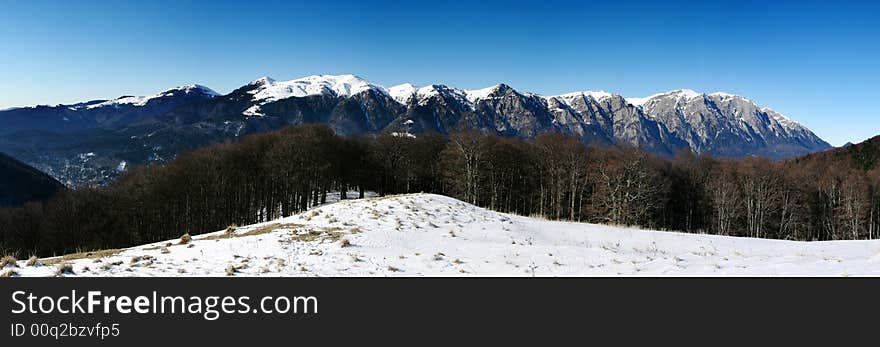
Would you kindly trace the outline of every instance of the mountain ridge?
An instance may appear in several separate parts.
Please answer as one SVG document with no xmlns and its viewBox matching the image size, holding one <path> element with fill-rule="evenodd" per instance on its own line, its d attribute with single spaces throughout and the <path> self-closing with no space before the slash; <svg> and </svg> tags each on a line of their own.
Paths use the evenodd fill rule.
<svg viewBox="0 0 880 347">
<path fill-rule="evenodd" d="M 385 88 L 352 74 L 338 75 L 314 75 L 286 81 L 262 77 L 223 95 L 197 84 L 174 88 L 149 96 L 126 96 L 112 100 L 97 100 L 71 105 L 46 106 L 0 111 L 0 148 L 66 182 L 81 183 L 83 178 L 68 179 L 72 172 L 90 172 L 84 176 L 114 176 L 120 163 L 143 164 L 167 160 L 184 151 L 250 134 L 298 124 L 323 123 L 342 135 L 437 132 L 442 134 L 462 130 L 475 130 L 529 139 L 547 132 L 557 132 L 578 138 L 585 143 L 639 147 L 655 154 L 670 157 L 683 150 L 724 157 L 764 156 L 774 159 L 783 159 L 831 148 L 829 144 L 801 124 L 744 97 L 723 92 L 705 93 L 681 89 L 640 98 L 630 98 L 604 91 L 581 91 L 549 96 L 518 90 L 503 83 L 480 89 L 461 89 L 441 84 L 422 86 L 406 83 Z M 103 163 L 97 168 L 78 159 L 87 153 L 96 153 L 90 160 Z M 67 134 L 64 141 L 34 131 Z M 13 137 L 38 146 L 17 144 Z"/>
</svg>

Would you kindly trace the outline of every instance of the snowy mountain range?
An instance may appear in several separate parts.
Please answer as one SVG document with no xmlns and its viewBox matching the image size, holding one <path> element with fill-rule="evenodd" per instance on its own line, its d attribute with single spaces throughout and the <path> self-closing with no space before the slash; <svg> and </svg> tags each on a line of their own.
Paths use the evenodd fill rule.
<svg viewBox="0 0 880 347">
<path fill-rule="evenodd" d="M 660 155 L 671 156 L 681 150 L 727 157 L 763 156 L 775 159 L 786 158 L 827 149 L 832 147 L 805 127 L 768 108 L 762 107 L 744 97 L 725 93 L 706 94 L 688 90 L 678 90 L 642 98 L 629 98 L 602 91 L 586 91 L 550 96 L 518 91 L 504 83 L 478 90 L 463 90 L 439 84 L 424 86 L 403 84 L 385 88 L 353 75 L 316 75 L 288 81 L 276 81 L 268 77 L 260 78 L 223 96 L 200 84 L 178 87 L 148 97 L 125 96 L 112 100 L 97 100 L 71 105 L 23 107 L 0 111 L 0 149 L 51 174 L 70 185 L 102 183 L 116 174 L 129 163 L 138 164 L 167 160 L 186 150 L 240 136 L 302 123 L 324 123 L 342 135 L 390 133 L 418 134 L 424 132 L 448 133 L 456 130 L 471 129 L 531 139 L 545 132 L 558 132 L 578 137 L 585 143 L 636 146 Z"/>
<path fill-rule="evenodd" d="M 444 133 L 459 129 L 477 129 L 505 135 L 530 138 L 547 131 L 556 131 L 579 137 L 585 142 L 639 146 L 659 154 L 670 155 L 686 147 L 698 153 L 737 157 L 755 155 L 783 159 L 831 147 L 803 126 L 767 108 L 762 108 L 745 97 L 724 93 L 703 94 L 689 90 L 679 90 L 643 98 L 628 98 L 602 91 L 575 92 L 557 96 L 544 96 L 516 90 L 504 84 L 476 90 L 463 90 L 441 85 L 418 86 L 403 84 L 385 88 L 352 75 L 321 75 L 280 82 L 265 77 L 247 85 L 244 97 L 250 96 L 248 107 L 241 113 L 246 116 L 284 118 L 293 113 L 320 115 L 318 107 L 295 102 L 291 105 L 290 99 L 317 98 L 327 97 L 344 100 L 340 106 L 322 113 L 330 117 L 313 121 L 328 121 L 337 132 L 349 134 L 389 131 L 417 133 L 427 131 Z"/>
</svg>

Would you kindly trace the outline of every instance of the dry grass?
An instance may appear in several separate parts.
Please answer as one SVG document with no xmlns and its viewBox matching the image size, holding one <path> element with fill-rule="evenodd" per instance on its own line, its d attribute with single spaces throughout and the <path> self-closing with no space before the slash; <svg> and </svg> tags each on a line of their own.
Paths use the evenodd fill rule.
<svg viewBox="0 0 880 347">
<path fill-rule="evenodd" d="M 179 243 L 180 244 L 182 245 L 187 244 L 192 241 L 192 238 L 190 234 L 189 233 L 185 233 L 185 234 L 181 236 Z"/>
<path fill-rule="evenodd" d="M 97 259 L 112 256 L 118 254 L 123 250 L 117 249 L 108 249 L 106 250 L 101 250 L 86 252 L 75 253 L 49 259 L 44 259 L 39 261 L 44 265 L 53 265 L 69 261 L 77 260 L 82 259 Z"/>
<path fill-rule="evenodd" d="M 388 266 L 388 271 L 394 272 L 398 272 L 402 271 L 402 270 L 393 266 L 388 265 L 390 266 Z"/>
<path fill-rule="evenodd" d="M 295 229 L 301 227 L 301 225 L 290 223 L 275 223 L 252 229 L 243 233 L 235 233 L 235 229 L 230 230 L 234 225 L 229 227 L 223 234 L 211 235 L 202 239 L 207 240 L 214 240 L 252 236 L 266 234 L 281 229 Z"/>
<path fill-rule="evenodd" d="M 235 267 L 231 264 L 229 265 L 228 265 L 225 271 L 227 276 L 233 276 L 236 272 L 237 271 Z"/>
<path fill-rule="evenodd" d="M 64 263 L 59 263 L 56 269 L 56 276 L 58 276 L 69 275 L 74 274 L 73 266 L 69 263 L 64 262 Z"/>
<path fill-rule="evenodd" d="M 35 255 L 33 255 L 26 261 L 25 265 L 28 266 L 36 266 L 43 265 Z"/>
<path fill-rule="evenodd" d="M 342 248 L 353 246 L 348 238 L 345 238 L 340 241 L 340 247 L 344 247 Z"/>
<path fill-rule="evenodd" d="M 0 278 L 8 278 L 17 276 L 19 274 L 14 270 L 11 269 L 0 274 Z"/>
<path fill-rule="evenodd" d="M 298 241 L 307 242 L 327 239 L 333 241 L 340 240 L 347 233 L 344 233 L 342 228 L 334 227 L 326 227 L 328 228 L 311 229 L 306 232 L 294 229 L 291 234 L 291 238 L 287 241 L 291 242 Z"/>
<path fill-rule="evenodd" d="M 11 255 L 7 255 L 1 258 L 0 259 L 0 269 L 4 268 L 7 266 L 17 267 L 17 259 Z"/>
<path fill-rule="evenodd" d="M 140 256 L 135 256 L 131 258 L 130 263 L 131 264 L 135 264 L 141 261 L 150 261 L 155 257 L 148 255 L 144 255 Z"/>
</svg>

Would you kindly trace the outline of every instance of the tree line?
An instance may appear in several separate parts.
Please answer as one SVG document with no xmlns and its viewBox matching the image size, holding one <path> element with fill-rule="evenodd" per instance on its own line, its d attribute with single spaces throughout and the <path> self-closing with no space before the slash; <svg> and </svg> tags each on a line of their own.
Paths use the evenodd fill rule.
<svg viewBox="0 0 880 347">
<path fill-rule="evenodd" d="M 246 137 L 239 141 L 219 144 L 183 154 L 168 164 L 135 168 L 107 187 L 67 190 L 46 203 L 29 203 L 22 207 L 0 209 L 0 250 L 22 256 L 52 256 L 71 252 L 124 247 L 219 230 L 231 224 L 246 225 L 289 216 L 326 201 L 328 193 L 354 191 L 362 198 L 365 191 L 375 191 L 382 195 L 421 192 L 444 194 L 493 210 L 552 219 L 640 226 L 652 229 L 793 240 L 874 239 L 880 227 L 880 171 L 856 167 L 842 160 L 798 160 L 775 162 L 760 158 L 720 159 L 683 152 L 672 158 L 655 157 L 635 148 L 586 146 L 577 139 L 550 132 L 529 140 L 465 131 L 448 135 L 422 134 L 416 137 L 385 134 L 373 137 L 340 137 L 323 125 L 302 125 Z"/>
</svg>

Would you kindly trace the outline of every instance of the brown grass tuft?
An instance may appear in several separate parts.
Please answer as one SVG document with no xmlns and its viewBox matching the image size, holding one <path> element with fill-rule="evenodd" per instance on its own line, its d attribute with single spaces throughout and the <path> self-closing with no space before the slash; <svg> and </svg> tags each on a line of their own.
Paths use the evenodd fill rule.
<svg viewBox="0 0 880 347">
<path fill-rule="evenodd" d="M 37 266 L 42 265 L 38 258 L 34 255 L 32 255 L 27 261 L 25 264 L 27 266 Z"/>
<path fill-rule="evenodd" d="M 74 274 L 73 266 L 69 263 L 64 262 L 59 264 L 58 265 L 56 269 L 56 276 L 70 275 Z"/>
<path fill-rule="evenodd" d="M 49 259 L 44 259 L 39 261 L 44 265 L 53 265 L 69 261 L 83 259 L 97 259 L 112 256 L 117 254 L 122 251 L 118 249 L 108 249 L 106 250 L 101 250 L 86 252 L 74 253 L 61 256 Z"/>
<path fill-rule="evenodd" d="M 238 227 L 236 224 L 230 224 L 225 230 L 225 234 L 234 235 Z"/>
<path fill-rule="evenodd" d="M 179 244 L 183 245 L 186 244 L 187 244 L 192 241 L 192 238 L 189 233 L 185 233 L 185 234 L 181 236 Z"/>
<path fill-rule="evenodd" d="M 17 267 L 17 259 L 10 255 L 8 255 L 1 258 L 0 259 L 0 269 L 7 267 L 5 266 Z"/>
<path fill-rule="evenodd" d="M 289 223 L 274 223 L 253 229 L 243 233 L 238 234 L 235 232 L 238 228 L 233 225 L 227 228 L 223 234 L 212 235 L 202 238 L 205 240 L 215 240 L 260 235 L 272 232 L 279 229 L 295 229 L 302 226 L 301 225 Z"/>
</svg>

